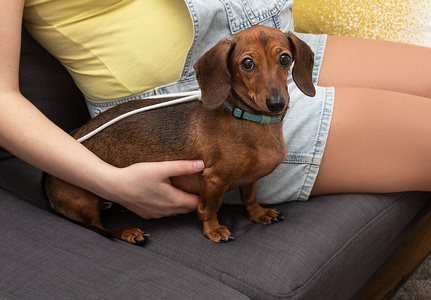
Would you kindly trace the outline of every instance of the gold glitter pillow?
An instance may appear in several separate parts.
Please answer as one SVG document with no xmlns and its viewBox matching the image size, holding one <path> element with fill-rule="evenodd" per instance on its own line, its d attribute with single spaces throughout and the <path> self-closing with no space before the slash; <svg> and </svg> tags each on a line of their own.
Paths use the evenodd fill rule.
<svg viewBox="0 0 431 300">
<path fill-rule="evenodd" d="M 295 0 L 293 11 L 296 32 L 320 33 L 324 33 L 332 35 L 344 35 L 370 38 L 408 43 L 431 47 L 431 0 Z"/>
</svg>

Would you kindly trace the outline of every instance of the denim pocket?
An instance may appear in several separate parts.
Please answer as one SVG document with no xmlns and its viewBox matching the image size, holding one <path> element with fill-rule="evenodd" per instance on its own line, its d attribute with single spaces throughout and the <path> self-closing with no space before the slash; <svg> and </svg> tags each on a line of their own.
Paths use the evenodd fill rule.
<svg viewBox="0 0 431 300">
<path fill-rule="evenodd" d="M 293 0 L 243 0 L 239 1 L 223 0 L 218 0 L 224 5 L 232 34 L 234 34 L 249 27 L 263 23 L 269 19 L 273 18 L 277 18 L 283 8 L 290 10 L 293 4 Z"/>
</svg>

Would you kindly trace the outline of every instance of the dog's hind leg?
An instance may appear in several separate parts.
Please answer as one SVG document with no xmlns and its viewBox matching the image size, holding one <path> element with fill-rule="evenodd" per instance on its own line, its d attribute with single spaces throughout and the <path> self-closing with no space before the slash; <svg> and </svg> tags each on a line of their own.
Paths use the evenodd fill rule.
<svg viewBox="0 0 431 300">
<path fill-rule="evenodd" d="M 104 227 L 101 222 L 100 213 L 100 209 L 104 206 L 101 200 L 97 195 L 61 180 L 53 176 L 47 175 L 45 183 L 45 189 L 52 208 L 59 213 L 72 220 L 106 237 L 114 237 L 132 244 L 143 245 L 147 240 L 149 236 L 148 234 L 137 228 L 121 230 L 112 230 Z"/>
</svg>

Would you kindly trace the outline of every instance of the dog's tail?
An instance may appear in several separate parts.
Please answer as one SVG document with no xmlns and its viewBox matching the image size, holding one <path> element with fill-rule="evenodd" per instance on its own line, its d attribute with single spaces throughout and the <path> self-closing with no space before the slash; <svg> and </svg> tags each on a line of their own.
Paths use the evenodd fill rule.
<svg viewBox="0 0 431 300">
<path fill-rule="evenodd" d="M 115 238 L 114 234 L 103 229 L 97 226 L 92 225 L 88 225 L 76 222 L 78 224 L 95 232 L 106 238 L 111 239 L 109 240 L 114 240 Z"/>
<path fill-rule="evenodd" d="M 115 238 L 114 234 L 99 227 L 95 225 L 89 224 L 85 224 L 72 219 L 70 219 L 66 217 L 61 214 L 58 214 L 58 215 L 71 222 L 81 226 L 85 228 L 93 231 L 101 235 L 102 236 L 112 240 L 116 239 Z"/>
</svg>

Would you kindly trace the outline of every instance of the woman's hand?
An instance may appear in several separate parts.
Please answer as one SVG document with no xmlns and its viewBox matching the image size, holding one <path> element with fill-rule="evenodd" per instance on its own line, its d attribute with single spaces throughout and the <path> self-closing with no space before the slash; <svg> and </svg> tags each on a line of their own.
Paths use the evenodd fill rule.
<svg viewBox="0 0 431 300">
<path fill-rule="evenodd" d="M 198 195 L 189 194 L 172 186 L 169 179 L 171 177 L 194 174 L 202 171 L 204 167 L 204 163 L 199 160 L 197 161 L 173 161 L 153 163 L 138 163 L 122 169 L 116 169 L 116 174 L 108 180 L 112 182 L 105 188 L 110 194 L 104 197 L 121 205 L 133 212 L 146 219 L 154 218 L 158 218 L 191 212 L 196 209 L 198 201 Z"/>
</svg>

